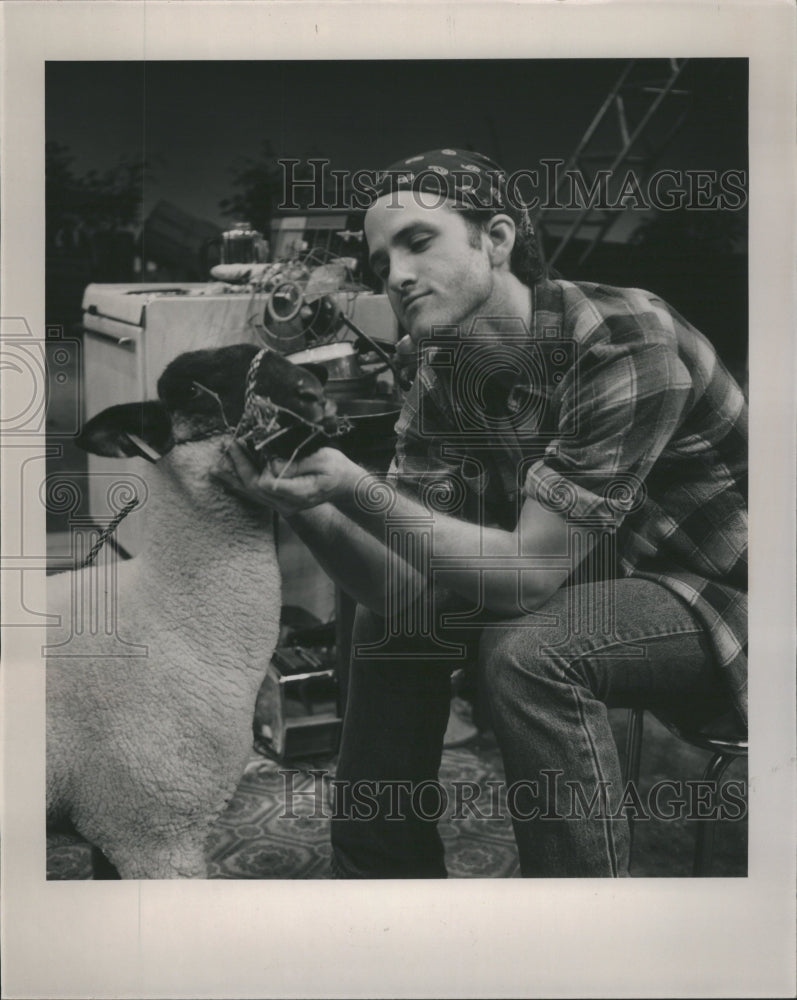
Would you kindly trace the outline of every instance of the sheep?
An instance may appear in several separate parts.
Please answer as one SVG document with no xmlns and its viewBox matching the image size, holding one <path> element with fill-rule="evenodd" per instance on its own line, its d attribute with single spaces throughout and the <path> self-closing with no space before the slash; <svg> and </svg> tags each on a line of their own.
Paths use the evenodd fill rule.
<svg viewBox="0 0 797 1000">
<path fill-rule="evenodd" d="M 68 824 L 102 853 L 122 878 L 207 878 L 205 843 L 211 825 L 234 792 L 249 756 L 255 699 L 278 637 L 281 602 L 272 513 L 231 494 L 213 475 L 243 411 L 250 367 L 257 404 L 270 396 L 290 430 L 275 437 L 269 451 L 287 458 L 309 434 L 307 421 L 317 427 L 335 427 L 334 406 L 325 400 L 320 379 L 269 350 L 253 365 L 257 347 L 243 344 L 183 354 L 168 365 L 158 382 L 159 400 L 113 406 L 90 419 L 77 440 L 83 449 L 105 456 L 163 455 L 155 463 L 136 470 L 147 481 L 146 542 L 136 558 L 118 564 L 118 633 L 124 640 L 148 646 L 147 657 L 112 657 L 108 635 L 71 634 L 72 593 L 87 586 L 87 568 L 48 577 L 48 605 L 61 622 L 50 637 L 47 664 L 47 822 Z M 316 446 L 329 439 L 316 433 Z"/>
</svg>

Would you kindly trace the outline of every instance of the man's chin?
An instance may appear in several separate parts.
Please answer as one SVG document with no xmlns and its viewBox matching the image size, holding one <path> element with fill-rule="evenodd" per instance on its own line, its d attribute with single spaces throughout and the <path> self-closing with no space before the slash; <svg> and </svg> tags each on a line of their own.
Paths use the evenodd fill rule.
<svg viewBox="0 0 797 1000">
<path fill-rule="evenodd" d="M 411 340 L 416 346 L 444 332 L 449 336 L 458 324 L 449 317 L 445 316 L 424 315 L 411 324 L 405 327 Z"/>
<path fill-rule="evenodd" d="M 415 325 L 411 328 L 406 328 L 408 337 L 413 346 L 418 346 L 431 335 L 430 329 L 424 325 Z"/>
</svg>

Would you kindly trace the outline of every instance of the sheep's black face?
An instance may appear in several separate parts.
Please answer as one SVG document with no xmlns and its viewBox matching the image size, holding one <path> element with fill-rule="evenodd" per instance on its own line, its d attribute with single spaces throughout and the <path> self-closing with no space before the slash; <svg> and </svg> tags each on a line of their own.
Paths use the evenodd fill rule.
<svg viewBox="0 0 797 1000">
<path fill-rule="evenodd" d="M 166 367 L 157 384 L 158 396 L 171 417 L 173 444 L 180 444 L 232 431 L 240 420 L 243 410 L 248 371 L 257 349 L 254 345 L 241 344 L 217 349 L 204 349 L 180 355 Z"/>
<path fill-rule="evenodd" d="M 204 349 L 180 355 L 166 367 L 158 382 L 159 401 L 123 404 L 106 409 L 87 423 L 77 442 L 82 447 L 97 454 L 122 457 L 142 453 L 141 442 L 161 455 L 175 446 L 235 432 L 240 435 L 252 362 L 259 352 L 254 345 L 241 344 L 214 349 Z M 306 451 L 311 451 L 329 440 L 325 433 L 340 433 L 334 417 L 335 406 L 324 398 L 322 381 L 310 370 L 293 364 L 273 351 L 264 351 L 254 374 L 247 412 L 248 425 L 272 423 L 269 435 L 258 435 L 259 448 L 253 457 L 271 455 L 288 457 L 308 439 Z M 267 445 L 263 445 L 264 436 L 270 437 Z"/>
<path fill-rule="evenodd" d="M 252 458 L 257 464 L 261 464 L 264 458 L 271 456 L 286 458 L 310 453 L 333 438 L 347 432 L 350 424 L 344 419 L 335 419 L 336 405 L 324 396 L 322 381 L 308 368 L 292 364 L 273 351 L 264 351 L 255 363 L 256 367 L 250 374 L 251 385 L 246 396 L 243 418 L 236 431 L 236 438 L 247 447 Z"/>
<path fill-rule="evenodd" d="M 322 426 L 335 412 L 334 405 L 325 399 L 322 384 L 313 372 L 293 364 L 274 351 L 263 351 L 257 368 L 252 374 L 253 381 L 248 408 L 246 402 L 252 363 L 259 350 L 251 345 L 235 345 L 213 350 L 201 350 L 181 355 L 166 368 L 158 383 L 158 393 L 171 417 L 173 444 L 182 444 L 238 429 L 246 408 L 249 429 L 253 418 L 262 426 L 270 425 L 267 454 L 287 457 L 317 427 Z"/>
<path fill-rule="evenodd" d="M 335 405 L 325 398 L 322 381 L 313 370 L 293 364 L 275 352 L 269 350 L 262 357 L 258 365 L 253 388 L 255 396 L 259 399 L 269 399 L 278 406 L 310 423 L 320 423 L 335 413 Z"/>
</svg>

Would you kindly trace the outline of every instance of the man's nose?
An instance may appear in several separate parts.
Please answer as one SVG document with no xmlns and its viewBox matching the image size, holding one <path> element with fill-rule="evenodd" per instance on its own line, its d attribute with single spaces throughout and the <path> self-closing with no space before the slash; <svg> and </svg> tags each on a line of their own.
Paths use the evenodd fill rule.
<svg viewBox="0 0 797 1000">
<path fill-rule="evenodd" d="M 405 288 L 413 284 L 416 279 L 415 271 L 412 265 L 411 258 L 402 254 L 395 257 L 390 263 L 390 269 L 388 279 L 388 285 L 391 291 L 398 293 L 402 292 Z"/>
</svg>

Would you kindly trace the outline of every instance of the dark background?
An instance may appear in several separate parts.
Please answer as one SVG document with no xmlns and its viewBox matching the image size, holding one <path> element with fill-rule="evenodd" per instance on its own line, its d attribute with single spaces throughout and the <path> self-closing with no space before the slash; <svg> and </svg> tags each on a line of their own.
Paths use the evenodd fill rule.
<svg viewBox="0 0 797 1000">
<path fill-rule="evenodd" d="M 541 158 L 568 158 L 628 60 L 546 60 L 269 62 L 50 62 L 46 68 L 47 214 L 47 323 L 66 326 L 79 322 L 82 288 L 91 281 L 205 280 L 208 266 L 198 247 L 250 205 L 261 228 L 274 218 L 275 162 L 282 157 L 327 156 L 334 170 L 380 169 L 402 156 L 441 146 L 476 149 L 496 158 L 506 169 L 537 168 Z M 661 212 L 628 209 L 583 264 L 578 241 L 556 263 L 564 277 L 646 287 L 661 294 L 708 336 L 743 382 L 747 340 L 746 211 L 692 210 Z M 747 170 L 747 61 L 743 59 L 692 59 L 632 152 L 646 159 L 643 169 Z M 192 221 L 194 244 L 179 260 L 146 262 L 157 251 L 154 217 L 166 207 Z M 623 97 L 629 122 L 637 121 L 669 70 L 669 60 L 637 60 Z M 596 141 L 609 157 L 620 141 L 616 116 L 611 116 Z M 553 221 L 543 218 L 540 227 L 550 249 Z"/>
</svg>

